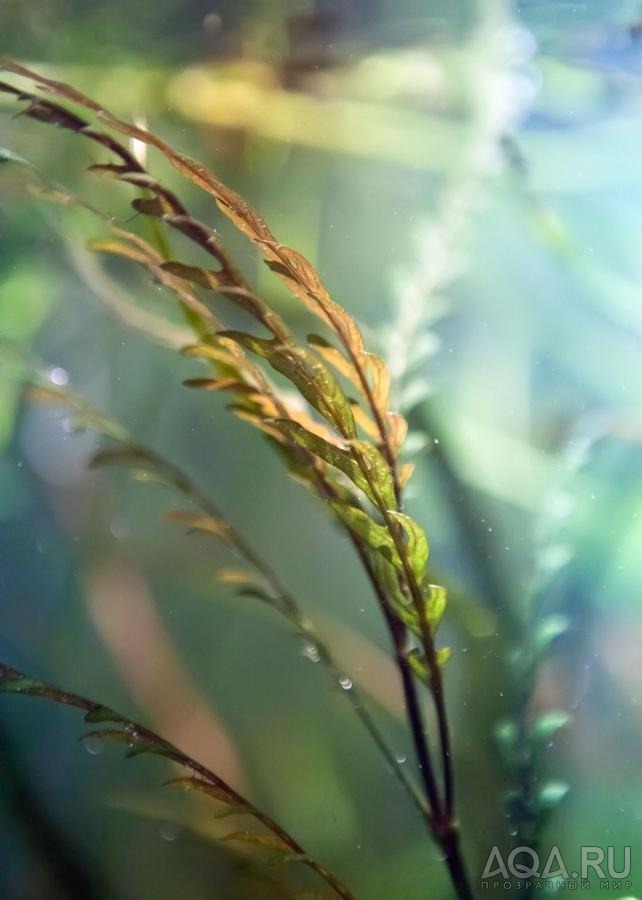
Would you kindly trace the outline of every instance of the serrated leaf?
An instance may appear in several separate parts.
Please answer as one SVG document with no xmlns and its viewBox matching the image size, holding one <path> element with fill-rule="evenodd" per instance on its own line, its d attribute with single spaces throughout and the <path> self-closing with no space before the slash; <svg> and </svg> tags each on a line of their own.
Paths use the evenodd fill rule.
<svg viewBox="0 0 642 900">
<path fill-rule="evenodd" d="M 310 404 L 346 438 L 356 438 L 357 434 L 352 408 L 335 377 L 314 355 L 300 348 L 285 346 L 276 339 L 262 339 L 242 332 L 232 331 L 219 332 L 220 337 L 235 341 L 241 346 L 266 360 L 273 368 L 291 381 Z"/>
<path fill-rule="evenodd" d="M 250 844 L 277 851 L 284 854 L 291 855 L 295 852 L 288 844 L 276 835 L 262 832 L 242 831 L 244 832 L 235 832 L 227 835 L 222 838 L 223 841 L 236 841 Z"/>
</svg>

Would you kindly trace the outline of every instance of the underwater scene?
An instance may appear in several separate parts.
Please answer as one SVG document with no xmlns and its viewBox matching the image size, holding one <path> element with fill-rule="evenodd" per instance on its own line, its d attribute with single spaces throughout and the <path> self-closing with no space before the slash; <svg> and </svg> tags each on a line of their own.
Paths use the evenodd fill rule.
<svg viewBox="0 0 642 900">
<path fill-rule="evenodd" d="M 641 900 L 642 884 L 642 4 L 636 0 L 151 0 L 3 0 L 0 4 L 0 900 L 470 900 L 577 896 L 589 900 Z"/>
</svg>

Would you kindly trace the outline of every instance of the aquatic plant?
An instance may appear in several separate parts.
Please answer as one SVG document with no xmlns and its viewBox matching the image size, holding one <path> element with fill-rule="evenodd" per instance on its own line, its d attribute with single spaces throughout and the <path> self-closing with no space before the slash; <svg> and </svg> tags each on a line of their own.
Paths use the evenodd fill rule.
<svg viewBox="0 0 642 900">
<path fill-rule="evenodd" d="M 427 580 L 429 542 L 423 527 L 403 511 L 403 492 L 413 468 L 399 459 L 408 428 L 403 417 L 389 408 L 390 374 L 383 360 L 366 349 L 358 324 L 329 294 L 309 261 L 298 251 L 279 242 L 258 212 L 201 164 L 176 151 L 157 135 L 123 120 L 71 86 L 45 77 L 4 58 L 1 67 L 37 86 L 38 94 L 2 81 L 0 89 L 23 104 L 22 115 L 82 136 L 110 154 L 110 160 L 90 166 L 90 171 L 135 188 L 134 209 L 153 223 L 153 242 L 119 225 L 56 185 L 40 183 L 36 189 L 41 197 L 65 204 L 80 204 L 97 215 L 109 234 L 90 243 L 93 250 L 123 257 L 139 265 L 176 299 L 195 338 L 182 352 L 207 367 L 205 373 L 184 382 L 191 389 L 231 393 L 230 411 L 260 431 L 282 459 L 293 477 L 316 495 L 348 537 L 367 576 L 387 628 L 403 692 L 408 729 L 414 745 L 419 788 L 403 773 L 347 675 L 338 678 L 359 717 L 419 808 L 432 837 L 441 849 L 457 897 L 473 897 L 459 843 L 452 754 L 444 685 L 444 669 L 450 650 L 437 644 L 438 629 L 446 606 L 446 589 Z M 36 385 L 31 391 L 35 399 L 67 403 L 84 421 L 116 442 L 97 453 L 93 464 L 122 463 L 145 480 L 161 480 L 194 505 L 170 512 L 171 519 L 235 548 L 254 571 L 242 579 L 241 590 L 270 605 L 308 639 L 335 678 L 340 673 L 329 649 L 321 644 L 295 599 L 214 504 L 177 467 L 137 441 L 75 396 Z M 260 831 L 233 831 L 227 838 L 265 847 L 286 859 L 298 860 L 319 875 L 336 896 L 351 897 L 349 889 L 324 866 L 310 858 L 295 838 L 222 779 L 153 732 L 101 704 L 52 687 L 3 665 L 0 686 L 5 692 L 38 696 L 83 709 L 87 722 L 110 725 L 90 735 L 126 743 L 129 755 L 157 753 L 190 772 L 174 784 L 204 793 L 223 804 L 225 814 L 248 816 L 264 827 Z M 113 132 L 157 149 L 182 176 L 212 197 L 221 212 L 260 250 L 268 267 L 320 322 L 321 332 L 300 341 L 282 317 L 255 292 L 227 253 L 214 228 L 192 217 L 182 201 L 153 176 Z M 213 269 L 175 258 L 168 236 L 174 230 L 213 259 Z M 260 334 L 225 328 L 225 304 L 213 301 L 222 298 L 245 312 L 262 329 Z M 423 705 L 424 694 L 432 701 L 432 716 L 428 730 Z"/>
</svg>

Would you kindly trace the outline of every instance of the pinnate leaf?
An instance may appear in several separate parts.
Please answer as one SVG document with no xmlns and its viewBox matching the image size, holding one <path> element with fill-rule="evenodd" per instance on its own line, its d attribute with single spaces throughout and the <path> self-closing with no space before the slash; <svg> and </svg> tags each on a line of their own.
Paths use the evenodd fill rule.
<svg viewBox="0 0 642 900">
<path fill-rule="evenodd" d="M 290 855 L 296 852 L 289 844 L 276 835 L 263 832 L 245 831 L 234 832 L 225 836 L 222 840 L 227 841 L 234 841 L 251 844 L 273 850 L 283 854 Z"/>
<path fill-rule="evenodd" d="M 214 536 L 227 543 L 233 543 L 233 537 L 229 525 L 225 522 L 212 516 L 206 515 L 188 510 L 173 508 L 166 511 L 166 518 L 170 521 L 185 525 L 188 529 L 188 533 L 201 532 Z"/>
<path fill-rule="evenodd" d="M 303 349 L 284 345 L 276 339 L 257 338 L 243 332 L 231 331 L 222 331 L 218 336 L 233 340 L 246 349 L 265 359 L 277 371 L 291 381 L 310 404 L 346 438 L 357 438 L 356 427 L 351 406 L 335 377 L 315 356 Z"/>
</svg>

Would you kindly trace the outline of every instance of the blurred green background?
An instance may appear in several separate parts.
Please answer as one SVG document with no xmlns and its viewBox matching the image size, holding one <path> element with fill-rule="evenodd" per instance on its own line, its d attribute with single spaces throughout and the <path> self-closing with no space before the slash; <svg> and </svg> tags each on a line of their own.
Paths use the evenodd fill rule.
<svg viewBox="0 0 642 900">
<path fill-rule="evenodd" d="M 444 630 L 454 652 L 446 676 L 466 852 L 476 884 L 492 845 L 511 846 L 501 799 L 510 783 L 492 739 L 495 724 L 515 708 L 515 687 L 505 661 L 529 606 L 568 617 L 570 625 L 539 674 L 534 708 L 568 708 L 574 719 L 544 750 L 541 770 L 571 788 L 550 819 L 545 838 L 576 862 L 581 844 L 633 848 L 634 888 L 642 883 L 641 824 L 642 572 L 642 6 L 628 0 L 510 3 L 506 0 L 289 0 L 154 1 L 3 0 L 0 17 L 3 51 L 75 84 L 123 116 L 135 118 L 210 167 L 260 209 L 279 238 L 311 256 L 333 294 L 362 324 L 369 345 L 389 358 L 399 403 L 409 410 L 416 463 L 408 507 L 429 532 L 436 576 L 453 590 Z M 48 206 L 28 195 L 29 168 L 10 161 L 0 164 L 0 336 L 12 345 L 0 363 L 0 659 L 136 716 L 231 778 L 343 877 L 363 900 L 452 896 L 438 853 L 343 697 L 274 614 L 216 581 L 215 568 L 235 562 L 204 538 L 184 536 L 158 514 L 173 500 L 161 487 L 134 484 L 124 472 L 86 469 L 99 440 L 90 432 L 76 434 L 56 411 L 24 404 L 14 347 L 44 360 L 53 383 L 72 386 L 189 471 L 271 561 L 333 646 L 351 678 L 370 694 L 378 720 L 405 766 L 412 763 L 384 627 L 348 544 L 313 500 L 288 478 L 259 435 L 224 410 L 225 399 L 181 387 L 196 367 L 136 325 L 141 308 L 174 343 L 184 328 L 169 299 L 128 265 L 96 258 L 82 248 L 102 227 L 77 210 Z M 82 748 L 78 716 L 37 700 L 3 699 L 0 705 L 0 898 L 272 898 L 305 881 L 295 867 L 274 868 L 213 839 L 222 830 L 196 801 L 158 788 L 168 769 L 157 759 L 123 762 L 117 749 Z M 1 145 L 125 223 L 131 219 L 130 193 L 84 171 L 105 158 L 94 145 L 16 115 L 14 102 L 0 99 Z M 248 276 L 299 328 L 307 318 L 208 201 L 150 152 L 147 161 L 202 219 L 214 224 Z M 593 884 L 584 897 L 622 897 Z"/>
</svg>

